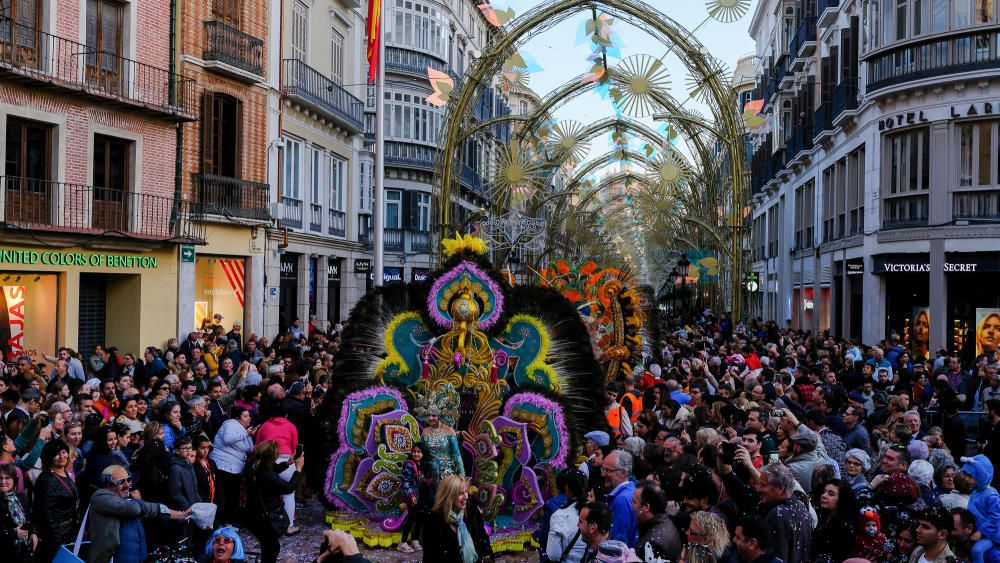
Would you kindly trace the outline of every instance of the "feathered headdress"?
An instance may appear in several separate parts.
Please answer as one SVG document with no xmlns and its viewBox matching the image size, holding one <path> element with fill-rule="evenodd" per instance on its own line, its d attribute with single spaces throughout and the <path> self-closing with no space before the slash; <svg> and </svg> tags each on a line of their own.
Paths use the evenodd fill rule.
<svg viewBox="0 0 1000 563">
<path fill-rule="evenodd" d="M 438 383 L 425 385 L 423 391 L 417 394 L 416 399 L 417 406 L 412 410 L 417 419 L 422 423 L 426 423 L 428 416 L 432 414 L 437 415 L 443 423 L 453 427 L 458 421 L 460 400 L 457 392 L 452 384 L 439 381 Z"/>
</svg>

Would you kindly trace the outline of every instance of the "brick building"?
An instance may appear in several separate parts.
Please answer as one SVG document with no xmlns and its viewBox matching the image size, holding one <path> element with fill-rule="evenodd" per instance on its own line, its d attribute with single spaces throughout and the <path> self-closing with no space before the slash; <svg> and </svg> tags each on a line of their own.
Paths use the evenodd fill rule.
<svg viewBox="0 0 1000 563">
<path fill-rule="evenodd" d="M 136 351 L 146 344 L 161 343 L 174 334 L 179 320 L 178 294 L 164 289 L 179 286 L 180 244 L 204 242 L 204 228 L 191 220 L 193 208 L 177 189 L 176 176 L 178 128 L 197 117 L 195 82 L 181 77 L 171 63 L 170 0 L 138 2 L 45 0 L 0 0 L 0 149 L 5 156 L 0 185 L 0 288 L 0 347 L 4 356 L 52 353 L 58 344 L 84 348 L 100 343 Z"/>
</svg>

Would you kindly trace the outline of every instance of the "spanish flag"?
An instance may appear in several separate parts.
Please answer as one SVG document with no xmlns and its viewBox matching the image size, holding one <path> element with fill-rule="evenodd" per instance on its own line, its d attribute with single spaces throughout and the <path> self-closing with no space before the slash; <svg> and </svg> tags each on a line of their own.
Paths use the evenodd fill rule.
<svg viewBox="0 0 1000 563">
<path fill-rule="evenodd" d="M 368 19 L 367 59 L 369 64 L 368 75 L 368 83 L 374 83 L 377 77 L 379 60 L 379 42 L 381 38 L 382 0 L 369 0 Z"/>
</svg>

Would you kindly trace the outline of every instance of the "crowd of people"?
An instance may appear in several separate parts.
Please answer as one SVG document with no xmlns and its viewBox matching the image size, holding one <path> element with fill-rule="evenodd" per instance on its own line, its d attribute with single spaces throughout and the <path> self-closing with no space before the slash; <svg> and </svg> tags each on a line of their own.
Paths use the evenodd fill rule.
<svg viewBox="0 0 1000 563">
<path fill-rule="evenodd" d="M 894 335 L 876 345 L 784 329 L 771 322 L 738 323 L 707 313 L 696 318 L 661 319 L 666 336 L 631 374 L 606 386 L 604 421 L 588 421 L 580 460 L 556 476 L 556 493 L 536 515 L 540 559 L 550 562 L 742 562 L 747 563 L 1000 561 L 1000 495 L 991 485 L 1000 466 L 1000 366 L 993 352 L 968 361 L 939 349 L 933 358 L 914 357 Z M 317 440 L 314 409 L 336 385 L 335 361 L 343 328 L 295 324 L 272 343 L 233 324 L 227 331 L 218 315 L 184 338 L 144 350 L 141 357 L 98 346 L 85 356 L 65 347 L 40 362 L 21 356 L 3 367 L 0 450 L 0 550 L 8 561 L 48 561 L 86 537 L 85 561 L 141 562 L 161 551 L 188 545 L 206 561 L 242 561 L 246 555 L 239 529 L 257 538 L 261 562 L 276 562 L 283 537 L 300 533 L 295 510 L 321 489 L 326 460 L 305 463 Z M 397 551 L 435 563 L 493 561 L 488 530 L 462 465 L 456 433 L 432 415 L 402 469 L 402 490 L 408 514 Z M 350 535 L 330 531 L 317 560 L 364 561 Z M 982 427 L 968 429 L 960 412 L 982 412 Z"/>
<path fill-rule="evenodd" d="M 306 465 L 307 450 L 315 441 L 314 409 L 329 388 L 334 358 L 339 348 L 341 326 L 323 328 L 297 321 L 272 343 L 254 334 L 243 335 L 239 322 L 224 329 L 222 315 L 215 315 L 182 340 L 171 339 L 164 348 L 148 347 L 139 355 L 97 345 L 86 355 L 64 347 L 40 361 L 21 355 L 2 365 L 0 381 L 0 552 L 5 562 L 49 562 L 66 550 L 89 562 L 140 563 L 147 560 L 168 561 L 194 553 L 197 560 L 220 562 L 245 560 L 245 551 L 237 529 L 245 529 L 259 541 L 259 562 L 276 562 L 283 537 L 297 534 L 296 509 L 321 488 L 325 462 Z M 364 561 L 351 535 L 331 532 L 325 536 L 319 560 Z"/>
</svg>

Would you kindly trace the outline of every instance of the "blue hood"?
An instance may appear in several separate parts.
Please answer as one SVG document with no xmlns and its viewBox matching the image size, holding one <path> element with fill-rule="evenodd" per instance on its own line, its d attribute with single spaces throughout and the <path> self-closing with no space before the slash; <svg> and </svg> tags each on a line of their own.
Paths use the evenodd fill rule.
<svg viewBox="0 0 1000 563">
<path fill-rule="evenodd" d="M 984 455 L 980 454 L 970 458 L 962 457 L 963 465 L 961 471 L 970 475 L 976 479 L 976 491 L 981 491 L 988 488 L 993 477 L 994 470 L 992 462 Z"/>
</svg>

